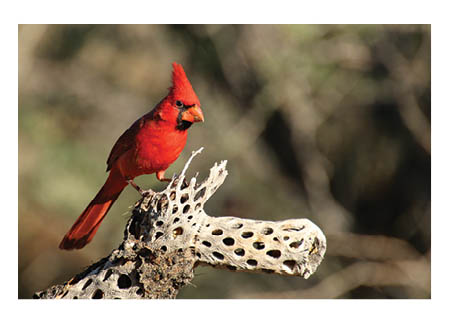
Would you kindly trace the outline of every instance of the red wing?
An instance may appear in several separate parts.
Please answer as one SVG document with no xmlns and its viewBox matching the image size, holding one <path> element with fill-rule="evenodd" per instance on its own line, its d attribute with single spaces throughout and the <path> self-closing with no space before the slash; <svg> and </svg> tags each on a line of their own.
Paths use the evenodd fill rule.
<svg viewBox="0 0 450 324">
<path fill-rule="evenodd" d="M 132 124 L 132 126 L 125 131 L 119 138 L 113 147 L 108 158 L 107 163 L 107 172 L 111 169 L 116 160 L 126 152 L 132 148 L 135 143 L 136 134 L 142 125 L 143 120 L 144 119 L 140 118 Z"/>
</svg>

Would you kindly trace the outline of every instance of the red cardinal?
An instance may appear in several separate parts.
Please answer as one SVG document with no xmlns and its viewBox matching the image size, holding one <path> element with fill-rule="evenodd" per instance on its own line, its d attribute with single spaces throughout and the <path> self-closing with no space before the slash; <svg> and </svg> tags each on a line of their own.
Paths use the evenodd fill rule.
<svg viewBox="0 0 450 324">
<path fill-rule="evenodd" d="M 68 250 L 81 248 L 90 242 L 97 231 L 102 221 L 113 204 L 125 187 L 130 184 L 140 191 L 139 187 L 132 180 L 139 175 L 156 173 L 157 180 L 164 181 L 171 181 L 164 177 L 164 172 L 178 157 L 186 144 L 187 136 L 187 130 L 193 123 L 205 120 L 204 119 L 199 100 L 192 87 L 181 65 L 173 62 L 172 86 L 169 90 L 169 94 L 151 111 L 140 118 L 128 129 L 123 133 L 113 147 L 107 161 L 107 169 L 110 173 L 105 183 L 98 193 L 79 217 L 60 243 L 59 248 Z"/>
</svg>

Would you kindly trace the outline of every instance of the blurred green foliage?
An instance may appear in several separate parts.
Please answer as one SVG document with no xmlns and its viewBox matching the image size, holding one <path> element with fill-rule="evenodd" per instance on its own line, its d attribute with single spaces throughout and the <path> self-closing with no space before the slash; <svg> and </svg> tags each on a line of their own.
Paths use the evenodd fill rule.
<svg viewBox="0 0 450 324">
<path fill-rule="evenodd" d="M 429 259 L 430 247 L 431 162 L 430 137 L 431 117 L 430 88 L 430 26 L 416 25 L 53 25 L 20 25 L 19 33 L 19 298 L 30 298 L 34 292 L 63 281 L 106 254 L 121 242 L 122 231 L 129 216 L 129 208 L 139 197 L 133 189 L 127 188 L 113 207 L 93 242 L 81 251 L 70 252 L 57 250 L 60 239 L 106 180 L 106 159 L 115 141 L 133 121 L 148 111 L 164 97 L 170 84 L 170 63 L 175 61 L 183 65 L 202 103 L 206 123 L 191 128 L 186 149 L 167 174 L 180 170 L 192 150 L 204 145 L 205 151 L 194 161 L 190 172 L 206 174 L 214 162 L 227 159 L 230 175 L 206 207 L 208 214 L 275 220 L 308 217 L 328 234 L 348 232 L 398 238 Z M 235 273 L 206 268 L 197 268 L 193 286 L 183 288 L 180 298 L 282 297 L 285 291 L 301 292 L 360 260 L 338 253 L 330 239 L 328 253 L 318 272 L 308 280 L 263 274 Z M 368 298 L 429 298 L 430 290 L 402 285 L 367 285 L 363 283 L 335 296 L 324 294 L 319 297 Z M 164 187 L 152 175 L 137 178 L 140 185 L 158 190 Z M 392 246 L 373 246 L 387 252 Z M 430 267 L 423 274 L 426 287 Z"/>
</svg>

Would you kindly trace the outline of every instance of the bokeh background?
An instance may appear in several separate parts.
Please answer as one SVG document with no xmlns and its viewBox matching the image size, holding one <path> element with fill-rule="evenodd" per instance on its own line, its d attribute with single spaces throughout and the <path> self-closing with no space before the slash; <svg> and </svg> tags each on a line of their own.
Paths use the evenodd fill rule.
<svg viewBox="0 0 450 324">
<path fill-rule="evenodd" d="M 18 286 L 19 298 L 30 298 L 34 292 L 68 279 L 118 246 L 132 205 L 139 197 L 133 188 L 127 188 L 112 208 L 92 243 L 80 251 L 66 252 L 57 248 L 62 237 L 105 181 L 106 159 L 115 141 L 133 121 L 148 111 L 164 97 L 170 84 L 171 62 L 175 61 L 183 65 L 201 101 L 206 121 L 191 128 L 186 149 L 166 173 L 179 172 L 191 151 L 204 145 L 205 150 L 191 165 L 190 172 L 206 175 L 215 161 L 228 160 L 229 177 L 207 205 L 209 215 L 271 220 L 308 217 L 323 229 L 328 238 L 328 251 L 318 271 L 308 280 L 265 274 L 237 273 L 204 267 L 196 268 L 193 284 L 182 289 L 179 298 L 430 298 L 431 210 L 431 88 L 430 82 L 431 46 L 430 25 L 23 25 L 19 25 L 19 225 Z M 139 185 L 157 190 L 164 189 L 153 174 L 136 178 Z"/>
</svg>

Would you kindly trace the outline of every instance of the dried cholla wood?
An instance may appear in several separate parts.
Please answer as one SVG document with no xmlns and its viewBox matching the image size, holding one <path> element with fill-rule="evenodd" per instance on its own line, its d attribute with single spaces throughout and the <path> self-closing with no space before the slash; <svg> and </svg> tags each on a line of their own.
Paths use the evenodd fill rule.
<svg viewBox="0 0 450 324">
<path fill-rule="evenodd" d="M 179 176 L 174 176 L 171 182 L 164 191 L 157 193 L 151 192 L 137 203 L 125 230 L 123 243 L 107 257 L 92 265 L 84 271 L 65 283 L 35 294 L 33 298 L 175 298 L 180 288 L 192 281 L 194 267 L 198 265 L 209 265 L 235 271 L 257 271 L 300 276 L 307 278 L 316 271 L 325 254 L 326 240 L 320 229 L 307 219 L 295 219 L 276 222 L 251 220 L 232 217 L 210 217 L 203 211 L 204 204 L 215 192 L 224 181 L 227 174 L 225 160 L 213 166 L 207 179 L 198 184 L 196 176 L 187 183 L 185 179 L 185 173 L 193 157 L 201 152 L 203 148 L 193 153 Z"/>
</svg>

